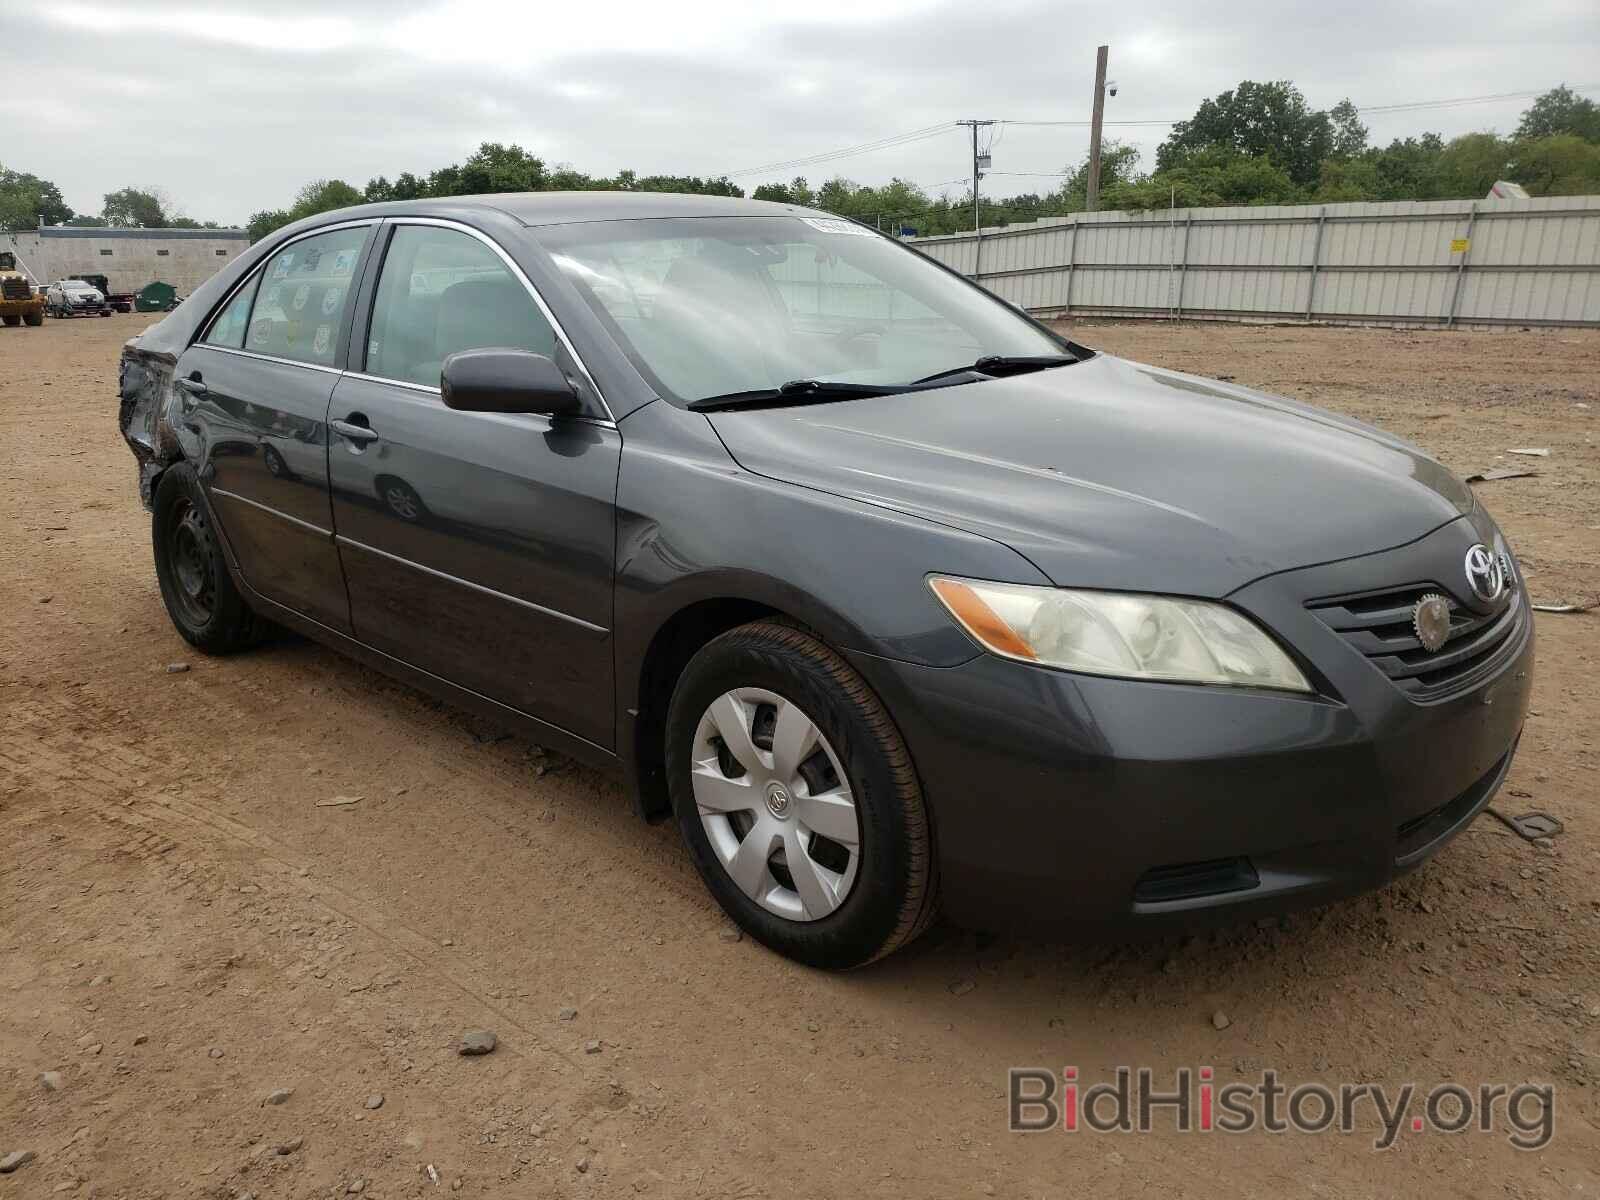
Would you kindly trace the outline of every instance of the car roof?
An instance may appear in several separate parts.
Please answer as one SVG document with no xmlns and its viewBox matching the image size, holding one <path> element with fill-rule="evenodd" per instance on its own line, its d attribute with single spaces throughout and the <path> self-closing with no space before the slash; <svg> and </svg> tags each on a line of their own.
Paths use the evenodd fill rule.
<svg viewBox="0 0 1600 1200">
<path fill-rule="evenodd" d="M 675 193 L 605 191 L 546 191 L 443 197 L 359 206 L 320 215 L 322 220 L 337 216 L 341 219 L 369 215 L 387 216 L 436 214 L 443 210 L 479 209 L 500 212 L 529 227 L 580 222 L 681 217 L 772 216 L 792 215 L 825 216 L 829 214 L 795 205 L 730 197 Z"/>
</svg>

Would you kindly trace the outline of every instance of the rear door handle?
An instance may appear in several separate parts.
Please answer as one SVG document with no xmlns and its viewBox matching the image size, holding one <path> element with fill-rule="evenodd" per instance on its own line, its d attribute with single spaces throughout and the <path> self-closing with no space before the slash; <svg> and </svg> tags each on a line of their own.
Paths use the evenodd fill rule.
<svg viewBox="0 0 1600 1200">
<path fill-rule="evenodd" d="M 362 446 L 377 439 L 379 435 L 370 426 L 342 419 L 336 419 L 330 422 L 330 427 L 341 436 Z"/>
<path fill-rule="evenodd" d="M 188 393 L 195 396 L 206 395 L 209 390 L 207 386 L 198 376 L 187 378 L 182 378 L 178 380 L 180 386 Z"/>
</svg>

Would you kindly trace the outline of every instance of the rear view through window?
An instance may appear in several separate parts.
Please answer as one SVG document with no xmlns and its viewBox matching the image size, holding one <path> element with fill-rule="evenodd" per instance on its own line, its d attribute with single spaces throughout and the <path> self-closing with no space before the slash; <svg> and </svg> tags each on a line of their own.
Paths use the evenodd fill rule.
<svg viewBox="0 0 1600 1200">
<path fill-rule="evenodd" d="M 364 226 L 337 230 L 291 243 L 265 264 L 244 347 L 248 351 L 320 365 L 332 365 L 341 323 L 354 279 L 354 273 L 368 229 Z"/>
<path fill-rule="evenodd" d="M 441 227 L 404 225 L 395 229 L 383 264 L 373 308 L 365 371 L 377 377 L 437 387 L 444 359 L 456 351 L 487 347 L 521 349 L 547 355 L 554 353 L 554 332 L 520 281 L 493 250 L 469 234 Z"/>
</svg>

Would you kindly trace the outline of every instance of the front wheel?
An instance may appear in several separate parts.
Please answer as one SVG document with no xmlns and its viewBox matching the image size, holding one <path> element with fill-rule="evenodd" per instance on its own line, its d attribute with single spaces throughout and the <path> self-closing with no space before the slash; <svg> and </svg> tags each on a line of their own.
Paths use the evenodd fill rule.
<svg viewBox="0 0 1600 1200">
<path fill-rule="evenodd" d="M 259 641 L 262 625 L 233 584 L 192 465 L 179 461 L 163 474 L 155 495 L 152 529 L 155 564 L 163 600 L 174 626 L 187 641 L 205 653 L 221 655 L 243 650 Z"/>
<path fill-rule="evenodd" d="M 889 954 L 917 937 L 935 916 L 937 887 L 930 822 L 908 750 L 879 699 L 846 661 L 807 632 L 774 620 L 738 627 L 706 644 L 689 663 L 675 688 L 667 720 L 667 763 L 674 813 L 697 867 L 718 902 L 740 927 L 768 947 L 810 966 L 849 969 Z"/>
</svg>

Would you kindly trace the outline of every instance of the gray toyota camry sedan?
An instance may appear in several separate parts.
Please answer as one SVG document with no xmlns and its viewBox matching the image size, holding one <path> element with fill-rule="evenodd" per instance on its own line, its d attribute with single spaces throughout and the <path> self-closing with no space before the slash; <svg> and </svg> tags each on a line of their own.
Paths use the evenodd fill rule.
<svg viewBox="0 0 1600 1200">
<path fill-rule="evenodd" d="M 539 193 L 374 205 L 321 214 L 262 239 L 123 352 L 120 427 L 138 460 L 161 594 L 181 636 L 208 654 L 245 651 L 272 625 L 293 629 L 573 756 L 620 767 L 643 818 L 674 820 L 713 897 L 746 932 L 780 952 L 819 967 L 852 968 L 906 945 L 941 911 L 967 926 L 1094 929 L 1277 910 L 1379 885 L 1432 855 L 1485 807 L 1509 769 L 1529 700 L 1534 630 L 1512 551 L 1468 488 L 1414 445 L 1311 406 L 1102 354 L 1061 337 L 927 258 L 854 222 L 788 205 L 679 195 Z"/>
</svg>

